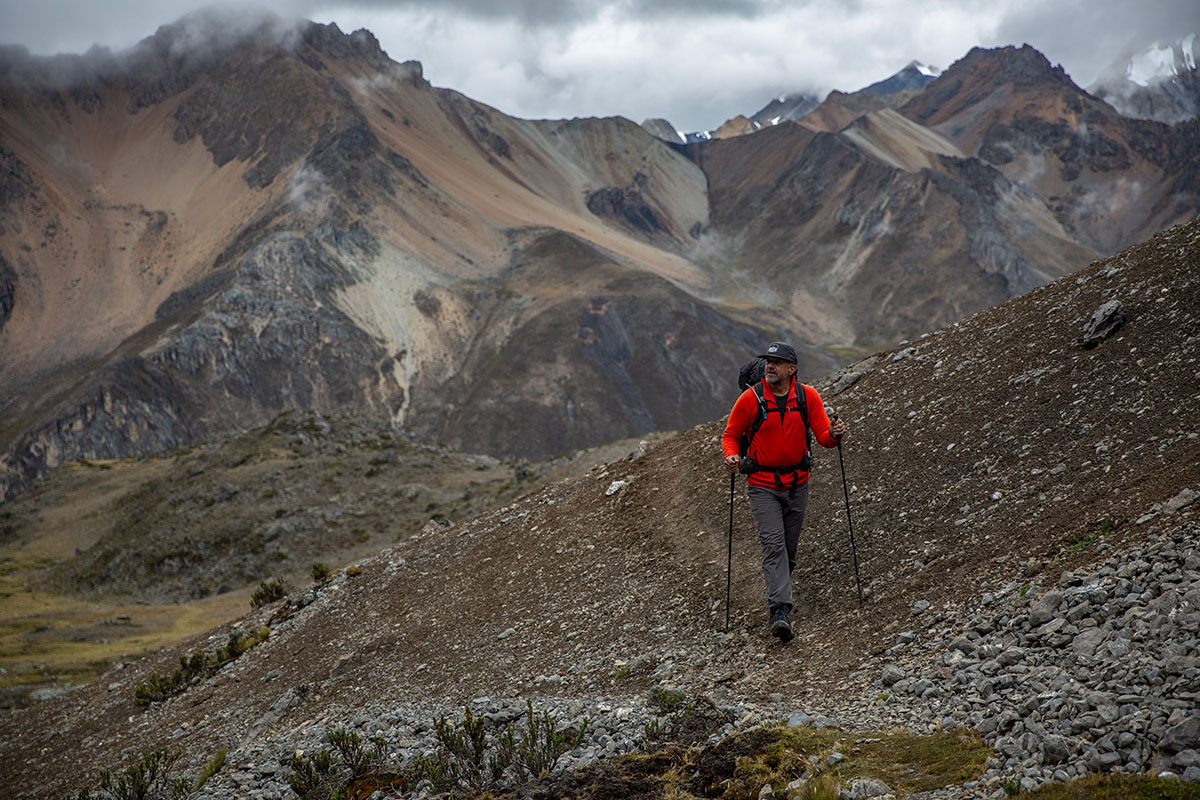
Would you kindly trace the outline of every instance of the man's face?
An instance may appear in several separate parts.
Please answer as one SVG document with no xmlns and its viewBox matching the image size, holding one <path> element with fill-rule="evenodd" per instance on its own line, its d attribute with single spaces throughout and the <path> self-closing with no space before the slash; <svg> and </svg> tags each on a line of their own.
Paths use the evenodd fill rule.
<svg viewBox="0 0 1200 800">
<path fill-rule="evenodd" d="M 772 357 L 765 358 L 765 366 L 764 370 L 768 383 L 775 383 L 788 379 L 795 370 L 795 366 L 786 360 Z"/>
</svg>

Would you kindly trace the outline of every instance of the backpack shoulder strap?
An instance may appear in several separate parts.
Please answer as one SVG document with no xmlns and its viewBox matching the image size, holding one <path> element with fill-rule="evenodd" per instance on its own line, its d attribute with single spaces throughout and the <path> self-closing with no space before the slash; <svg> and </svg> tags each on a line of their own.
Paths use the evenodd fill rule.
<svg viewBox="0 0 1200 800">
<path fill-rule="evenodd" d="M 754 436 L 761 427 L 766 418 L 767 406 L 761 380 L 751 387 L 757 401 L 758 410 L 753 422 L 748 429 L 745 435 L 745 453 L 749 452 L 750 446 Z"/>
<path fill-rule="evenodd" d="M 811 456 L 813 436 L 809 421 L 807 402 L 807 390 L 804 384 L 797 381 L 799 386 L 798 401 L 798 406 L 805 429 L 806 443 L 807 451 Z"/>
</svg>

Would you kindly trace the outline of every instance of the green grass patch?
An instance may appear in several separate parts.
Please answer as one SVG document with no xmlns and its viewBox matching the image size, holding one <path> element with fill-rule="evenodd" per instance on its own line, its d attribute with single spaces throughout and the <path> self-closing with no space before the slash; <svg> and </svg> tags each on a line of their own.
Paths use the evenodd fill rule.
<svg viewBox="0 0 1200 800">
<path fill-rule="evenodd" d="M 1067 553 L 1075 553 L 1087 548 L 1098 541 L 1100 537 L 1098 534 L 1075 534 L 1063 540 L 1063 546 Z"/>
<path fill-rule="evenodd" d="M 903 733 L 886 734 L 875 741 L 861 739 L 850 745 L 847 761 L 841 770 L 847 774 L 876 777 L 899 791 L 914 792 L 929 791 L 942 786 L 959 784 L 975 779 L 981 774 L 990 751 L 976 732 L 967 730 L 925 736 Z"/>
<path fill-rule="evenodd" d="M 1063 784 L 1049 784 L 1031 793 L 1023 793 L 1016 796 L 1033 800 L 1200 800 L 1200 785 L 1184 783 L 1176 779 L 1155 778 L 1141 775 L 1096 775 Z"/>
<path fill-rule="evenodd" d="M 1090 547 L 1112 532 L 1117 527 L 1114 518 L 1106 517 L 1097 523 L 1094 530 L 1082 531 L 1072 534 L 1062 539 L 1057 552 L 1064 554 L 1074 554 Z"/>
<path fill-rule="evenodd" d="M 727 800 L 752 800 L 764 784 L 771 784 L 777 796 L 783 796 L 789 783 L 800 778 L 810 781 L 823 776 L 826 781 L 831 777 L 844 787 L 855 778 L 869 777 L 881 780 L 901 794 L 928 791 L 973 780 L 982 774 L 990 750 L 975 731 L 959 731 L 928 735 L 890 733 L 850 736 L 840 730 L 801 728 L 765 728 L 731 741 L 727 748 L 735 754 L 742 749 L 749 751 L 736 757 L 733 775 L 722 795 Z M 843 757 L 831 765 L 828 760 L 834 752 Z M 716 762 L 723 760 L 718 746 Z"/>
</svg>

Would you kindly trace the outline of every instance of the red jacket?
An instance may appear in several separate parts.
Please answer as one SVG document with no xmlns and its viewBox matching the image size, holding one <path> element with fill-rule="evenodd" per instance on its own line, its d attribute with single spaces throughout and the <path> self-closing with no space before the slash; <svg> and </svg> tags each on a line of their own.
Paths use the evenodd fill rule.
<svg viewBox="0 0 1200 800">
<path fill-rule="evenodd" d="M 816 390 L 792 380 L 782 419 L 774 395 L 764 379 L 762 384 L 768 415 L 753 438 L 748 456 L 761 465 L 767 467 L 781 467 L 799 464 L 807 452 L 807 446 L 803 420 L 799 412 L 797 391 L 799 386 L 803 386 L 807 404 L 809 425 L 817 441 L 826 448 L 837 447 L 837 441 L 829 434 L 830 422 L 821 399 Z M 739 454 L 739 444 L 743 435 L 748 432 L 758 413 L 758 402 L 752 387 L 744 391 L 734 404 L 722 437 L 722 449 L 724 456 Z M 774 472 L 757 472 L 748 476 L 748 484 L 779 489 Z M 807 470 L 779 474 L 783 489 L 808 482 L 809 476 Z"/>
</svg>

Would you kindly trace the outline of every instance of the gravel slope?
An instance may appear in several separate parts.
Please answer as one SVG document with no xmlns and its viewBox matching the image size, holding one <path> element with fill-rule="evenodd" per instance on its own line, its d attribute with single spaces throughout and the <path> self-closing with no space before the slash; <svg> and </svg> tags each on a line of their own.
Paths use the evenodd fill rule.
<svg viewBox="0 0 1200 800">
<path fill-rule="evenodd" d="M 852 423 L 844 452 L 865 603 L 857 602 L 836 453 L 820 453 L 798 582 L 798 638 L 784 647 L 767 636 L 757 552 L 741 490 L 736 502 L 732 625 L 723 630 L 729 482 L 720 468 L 718 419 L 649 448 L 642 456 L 597 467 L 582 479 L 555 485 L 452 528 L 436 526 L 340 575 L 300 608 L 266 607 L 237 624 L 271 626 L 273 636 L 199 687 L 143 712 L 133 704 L 133 687 L 152 672 L 164 673 L 188 647 L 129 665 L 60 698 L 0 717 L 0 766 L 6 797 L 59 797 L 131 747 L 170 742 L 198 765 L 219 746 L 231 747 L 225 780 L 244 775 L 249 796 L 275 796 L 261 766 L 336 724 L 379 725 L 419 747 L 415 718 L 470 703 L 518 702 L 527 697 L 572 714 L 622 715 L 631 727 L 606 726 L 619 751 L 644 717 L 644 692 L 664 683 L 703 694 L 721 708 L 741 710 L 743 726 L 796 713 L 823 715 L 848 728 L 887 724 L 922 730 L 936 724 L 977 726 L 997 751 L 984 783 L 958 791 L 997 794 L 1000 779 L 1036 782 L 1089 771 L 1124 768 L 1188 770 L 1196 750 L 1197 514 L 1200 479 L 1200 223 L 1192 223 L 1001 306 L 850 368 L 818 386 L 827 403 Z M 1094 310 L 1110 299 L 1123 304 L 1125 323 L 1096 347 L 1082 348 L 1081 332 Z M 228 636 L 223 628 L 189 647 L 214 647 Z"/>
</svg>

